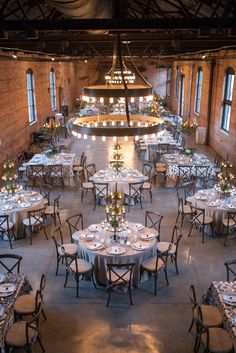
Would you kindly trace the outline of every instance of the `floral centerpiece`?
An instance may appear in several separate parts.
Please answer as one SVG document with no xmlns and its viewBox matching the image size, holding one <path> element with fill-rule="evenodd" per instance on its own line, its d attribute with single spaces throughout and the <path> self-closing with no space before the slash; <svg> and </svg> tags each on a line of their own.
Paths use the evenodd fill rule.
<svg viewBox="0 0 236 353">
<path fill-rule="evenodd" d="M 231 171 L 231 170 L 233 166 L 231 162 L 227 161 L 223 161 L 221 165 L 221 171 L 218 175 L 219 179 L 219 186 L 221 191 L 225 196 L 229 195 L 230 197 L 230 192 L 233 188 L 231 182 L 234 178 L 234 174 Z"/>
<path fill-rule="evenodd" d="M 109 203 L 106 207 L 106 211 L 107 221 L 110 224 L 111 228 L 114 232 L 114 240 L 116 240 L 116 231 L 119 226 L 121 222 L 124 222 L 125 214 L 125 208 L 121 203 L 121 199 L 122 201 L 123 197 L 122 193 L 117 191 L 116 187 L 116 191 L 112 193 L 108 196 Z"/>
<path fill-rule="evenodd" d="M 59 149 L 55 146 L 54 145 L 50 146 L 46 151 L 43 152 L 48 156 L 53 155 L 59 153 Z"/>
<path fill-rule="evenodd" d="M 121 147 L 119 143 L 117 141 L 116 144 L 113 146 L 114 152 L 112 157 L 113 159 L 110 163 L 111 168 L 117 171 L 117 172 L 123 167 L 124 161 L 121 159 L 123 159 L 123 155 L 120 153 Z"/>
<path fill-rule="evenodd" d="M 16 182 L 17 178 L 18 178 L 18 174 L 16 173 L 16 169 L 14 161 L 8 160 L 3 164 L 4 172 L 2 176 L 2 179 L 5 183 L 4 187 L 2 187 L 1 191 L 6 194 L 13 194 L 18 191 L 22 190 L 22 185 Z"/>
<path fill-rule="evenodd" d="M 190 135 L 196 132 L 198 128 L 198 124 L 194 121 L 191 125 L 189 122 L 184 122 L 181 126 L 181 132 L 184 134 Z"/>
<path fill-rule="evenodd" d="M 195 149 L 190 148 L 186 148 L 183 153 L 185 155 L 189 157 L 192 157 L 194 155 L 195 151 Z"/>
</svg>

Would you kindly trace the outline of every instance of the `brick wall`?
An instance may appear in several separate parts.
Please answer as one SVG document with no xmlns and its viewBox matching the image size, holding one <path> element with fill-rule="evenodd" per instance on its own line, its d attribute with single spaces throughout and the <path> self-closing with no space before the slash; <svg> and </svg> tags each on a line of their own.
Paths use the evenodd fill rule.
<svg viewBox="0 0 236 353">
<path fill-rule="evenodd" d="M 57 107 L 56 112 L 60 112 L 59 102 L 62 105 L 68 105 L 70 114 L 74 112 L 74 102 L 81 92 L 81 88 L 84 84 L 91 83 L 96 79 L 96 69 L 98 64 L 92 61 L 89 65 L 83 62 L 76 63 L 70 62 L 51 62 L 29 61 L 8 60 L 6 61 L 0 61 L 0 138 L 1 144 L 0 165 L 7 159 L 16 157 L 19 152 L 27 150 L 31 142 L 33 132 L 39 129 L 45 122 L 46 116 L 51 116 L 55 114 L 51 109 L 50 95 L 49 86 L 50 88 L 49 75 L 50 69 L 53 68 L 55 72 L 56 96 Z M 26 87 L 26 72 L 29 68 L 33 70 L 35 89 L 35 99 L 37 115 L 37 122 L 30 126 L 28 118 L 28 107 Z"/>
<path fill-rule="evenodd" d="M 222 104 L 224 89 L 224 81 L 227 68 L 232 67 L 236 74 L 236 59 L 234 53 L 230 51 L 226 52 L 229 58 L 224 57 L 224 51 L 220 51 L 216 54 L 209 54 L 206 60 L 196 59 L 193 61 L 175 61 L 172 65 L 171 96 L 166 98 L 167 103 L 172 112 L 178 115 L 179 111 L 179 100 L 174 98 L 175 80 L 176 67 L 178 66 L 180 75 L 184 75 L 185 77 L 184 107 L 183 118 L 184 121 L 197 121 L 200 127 L 208 128 L 209 136 L 209 145 L 225 159 L 228 155 L 231 162 L 236 166 L 236 82 L 236 78 L 234 84 L 233 99 L 230 124 L 230 129 L 229 133 L 225 133 L 221 128 Z M 195 113 L 196 78 L 198 69 L 200 66 L 203 71 L 203 76 L 200 113 L 199 114 Z M 208 108 L 211 66 L 214 59 L 215 61 L 211 100 L 211 110 L 208 118 Z"/>
</svg>

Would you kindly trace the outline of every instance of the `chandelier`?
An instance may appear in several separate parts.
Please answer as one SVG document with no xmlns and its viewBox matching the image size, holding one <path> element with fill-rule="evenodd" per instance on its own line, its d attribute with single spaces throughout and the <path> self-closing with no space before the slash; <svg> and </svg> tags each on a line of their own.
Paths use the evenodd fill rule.
<svg viewBox="0 0 236 353">
<path fill-rule="evenodd" d="M 156 116 L 148 116 L 148 109 L 153 99 L 152 91 L 152 87 L 139 72 L 135 65 L 134 66 L 139 77 L 139 83 L 136 83 L 136 75 L 126 65 L 122 56 L 121 51 L 120 35 L 118 33 L 117 40 L 114 44 L 112 66 L 110 70 L 105 75 L 105 84 L 88 86 L 83 88 L 82 93 L 83 93 L 82 100 L 88 108 L 86 114 L 75 119 L 73 123 L 72 134 L 79 138 L 83 137 L 86 139 L 88 135 L 92 135 L 92 140 L 96 140 L 96 136 L 101 136 L 104 141 L 108 137 L 113 137 L 115 141 L 120 136 L 127 138 L 130 136 L 136 136 L 136 139 L 144 135 L 155 134 L 162 129 L 163 120 L 156 113 Z"/>
</svg>

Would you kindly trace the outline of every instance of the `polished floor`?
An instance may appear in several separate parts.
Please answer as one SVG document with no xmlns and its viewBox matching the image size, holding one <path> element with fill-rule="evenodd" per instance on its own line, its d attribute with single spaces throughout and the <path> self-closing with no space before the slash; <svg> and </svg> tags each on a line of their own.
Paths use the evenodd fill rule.
<svg viewBox="0 0 236 353">
<path fill-rule="evenodd" d="M 195 286 L 199 297 L 206 292 L 212 281 L 226 279 L 224 261 L 235 257 L 236 243 L 233 239 L 227 247 L 223 247 L 224 239 L 220 237 L 214 238 L 206 237 L 206 242 L 202 245 L 199 231 L 194 231 L 191 237 L 187 237 L 189 225 L 186 221 L 183 227 L 184 237 L 181 241 L 179 251 L 179 275 L 175 275 L 174 268 L 170 265 L 168 271 L 170 285 L 166 286 L 163 275 L 159 279 L 157 297 L 153 295 L 153 280 L 146 281 L 133 291 L 134 306 L 130 306 L 127 294 L 114 293 L 111 298 L 110 308 L 105 307 L 107 294 L 104 288 L 94 289 L 90 282 L 82 281 L 80 285 L 80 298 L 76 299 L 74 279 L 70 277 L 68 289 L 63 287 L 65 277 L 64 268 L 60 269 L 59 275 L 55 276 L 56 257 L 53 241 L 36 235 L 30 247 L 28 238 L 14 242 L 14 250 L 9 250 L 7 242 L 0 241 L 1 252 L 10 252 L 19 254 L 23 256 L 22 272 L 26 273 L 33 287 L 36 288 L 42 273 L 47 275 L 47 284 L 45 292 L 45 309 L 48 320 L 42 323 L 42 339 L 47 353 L 126 353 L 172 353 L 193 352 L 194 336 L 187 331 L 191 320 L 191 311 L 188 296 L 188 288 L 192 282 Z M 153 210 L 162 214 L 164 219 L 161 231 L 161 239 L 170 239 L 176 216 L 177 201 L 175 189 L 170 187 L 164 187 L 160 178 L 159 185 L 153 188 L 153 203 L 150 204 L 148 195 L 144 198 L 143 211 L 138 207 L 131 207 L 131 211 L 127 215 L 128 220 L 143 222 L 145 209 Z M 79 189 L 67 187 L 63 190 L 58 188 L 53 194 L 61 193 L 61 217 L 63 221 L 70 215 L 79 212 L 83 212 L 85 227 L 104 219 L 104 206 L 99 206 L 93 212 L 93 200 L 89 193 L 81 205 Z M 112 141 L 93 141 L 89 140 L 72 140 L 72 151 L 80 152 L 84 151 L 88 157 L 88 163 L 95 162 L 98 169 L 105 169 L 112 155 Z M 132 141 L 121 142 L 125 165 L 141 169 L 142 161 L 138 160 Z M 196 147 L 205 152 L 213 159 L 214 153 L 210 148 L 200 145 Z M 68 236 L 68 228 L 63 224 L 64 233 Z M 40 348 L 36 343 L 35 352 L 40 352 Z M 53 226 L 50 220 L 48 229 Z"/>
</svg>

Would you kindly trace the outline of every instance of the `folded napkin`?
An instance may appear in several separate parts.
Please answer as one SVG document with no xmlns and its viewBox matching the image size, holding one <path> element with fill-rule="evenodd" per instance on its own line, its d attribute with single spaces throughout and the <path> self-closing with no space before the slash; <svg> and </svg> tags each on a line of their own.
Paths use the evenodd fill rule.
<svg viewBox="0 0 236 353">
<path fill-rule="evenodd" d="M 138 242 L 136 242 L 132 244 L 132 248 L 135 250 L 144 250 L 148 248 L 149 246 L 145 244 Z"/>
<path fill-rule="evenodd" d="M 226 292 L 222 294 L 222 298 L 225 303 L 228 304 L 232 304 L 230 305 L 236 304 L 236 293 L 232 292 Z"/>
<path fill-rule="evenodd" d="M 101 249 L 103 246 L 103 244 L 99 242 L 95 242 L 97 243 L 93 243 L 87 246 L 88 249 L 93 250 Z"/>
</svg>

